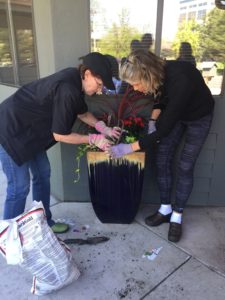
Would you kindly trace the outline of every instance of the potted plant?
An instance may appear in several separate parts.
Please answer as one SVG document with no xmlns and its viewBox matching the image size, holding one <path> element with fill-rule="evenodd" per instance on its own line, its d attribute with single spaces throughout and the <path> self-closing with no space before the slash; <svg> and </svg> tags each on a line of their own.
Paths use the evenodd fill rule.
<svg viewBox="0 0 225 300">
<path fill-rule="evenodd" d="M 102 223 L 113 223 L 128 224 L 132 222 L 138 210 L 141 201 L 145 162 L 145 152 L 140 152 L 132 153 L 118 159 L 111 159 L 103 152 L 86 145 L 81 147 L 77 156 L 79 162 L 80 157 L 87 151 L 88 176 L 89 184 L 89 190 L 92 204 L 95 212 Z M 110 126 L 119 125 L 123 127 L 123 134 L 118 142 L 127 143 L 131 143 L 137 140 L 140 136 L 144 134 L 145 128 L 151 112 L 152 104 L 152 99 L 130 89 L 127 89 L 126 93 L 122 96 L 102 96 L 100 108 L 97 112 L 93 106 L 95 102 L 92 98 L 86 100 L 89 105 L 89 109 L 99 116 L 97 117 L 103 120 Z M 77 168 L 77 173 L 79 172 L 79 168 Z"/>
</svg>

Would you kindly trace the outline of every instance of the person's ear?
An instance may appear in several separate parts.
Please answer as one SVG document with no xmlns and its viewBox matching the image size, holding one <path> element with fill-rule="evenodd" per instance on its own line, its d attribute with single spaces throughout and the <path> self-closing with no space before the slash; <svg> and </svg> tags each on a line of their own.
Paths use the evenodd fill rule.
<svg viewBox="0 0 225 300">
<path fill-rule="evenodd" d="M 88 69 L 87 69 L 84 74 L 84 79 L 88 79 L 90 76 L 91 75 L 92 75 L 91 71 Z"/>
</svg>

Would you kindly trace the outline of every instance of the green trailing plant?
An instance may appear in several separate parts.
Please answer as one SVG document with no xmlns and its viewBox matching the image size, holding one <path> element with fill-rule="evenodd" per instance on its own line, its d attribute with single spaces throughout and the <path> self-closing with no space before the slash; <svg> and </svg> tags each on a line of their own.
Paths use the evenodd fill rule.
<svg viewBox="0 0 225 300">
<path fill-rule="evenodd" d="M 75 158 L 76 167 L 75 170 L 75 176 L 74 183 L 75 183 L 79 182 L 80 178 L 80 161 L 83 156 L 84 156 L 88 149 L 90 149 L 91 145 L 86 144 L 82 144 L 78 146 L 77 150 L 77 154 Z"/>
</svg>

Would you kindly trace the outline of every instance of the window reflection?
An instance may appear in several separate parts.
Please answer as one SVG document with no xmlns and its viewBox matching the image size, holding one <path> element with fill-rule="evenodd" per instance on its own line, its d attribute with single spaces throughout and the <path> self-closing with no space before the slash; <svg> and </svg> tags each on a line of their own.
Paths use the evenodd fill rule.
<svg viewBox="0 0 225 300">
<path fill-rule="evenodd" d="M 131 51 L 140 47 L 154 52 L 155 44 L 155 39 L 157 8 L 157 0 L 139 0 L 137 5 L 130 1 L 124 0 L 104 1 L 106 0 L 91 0 L 90 3 L 91 38 L 91 51 L 98 51 L 104 54 L 107 54 L 110 59 L 113 70 L 117 70 L 120 65 L 124 62 Z M 113 77 L 117 92 L 123 94 L 126 89 L 127 85 L 123 82 L 119 84 L 118 71 L 114 73 Z M 112 93 L 112 91 L 108 91 L 108 93 Z"/>
<path fill-rule="evenodd" d="M 0 49 L 1 53 L 0 57 L 1 63 L 1 74 L 0 81 L 4 83 L 11 84 L 22 85 L 35 79 L 38 77 L 34 39 L 34 34 L 32 16 L 32 0 L 14 0 L 6 1 L 0 0 L 1 13 L 0 24 Z M 10 5 L 6 5 L 8 1 Z"/>
<path fill-rule="evenodd" d="M 4 83 L 14 84 L 15 80 L 14 76 L 13 67 L 12 57 L 11 52 L 12 54 L 10 43 L 10 34 L 7 21 L 7 17 L 6 10 L 7 6 L 6 4 L 6 0 L 0 0 L 0 82 L 6 82 Z"/>
<path fill-rule="evenodd" d="M 17 56 L 17 64 L 18 70 L 19 84 L 22 85 L 37 78 L 37 70 L 35 53 L 34 42 L 34 36 L 32 20 L 32 0 L 22 0 L 18 1 L 14 0 L 11 0 L 12 19 L 14 28 L 15 40 Z"/>
<path fill-rule="evenodd" d="M 163 24 L 161 42 L 161 56 L 165 59 L 185 59 L 195 64 L 202 74 L 213 95 L 219 95 L 221 92 L 225 57 L 224 50 L 225 28 L 225 11 L 219 10 L 215 7 L 214 1 L 210 0 L 164 0 Z M 119 63 L 122 63 L 131 50 L 133 44 L 137 45 L 144 33 L 151 33 L 153 38 L 152 45 L 149 50 L 154 52 L 155 46 L 155 32 L 157 1 L 140 0 L 137 5 L 125 0 L 114 0 L 111 5 L 106 0 L 91 0 L 91 33 L 92 51 L 98 51 L 104 54 L 109 54 L 115 57 Z M 186 48 L 188 53 L 179 54 L 182 43 L 188 43 L 190 47 Z"/>
<path fill-rule="evenodd" d="M 225 39 L 225 25 L 224 21 L 225 17 L 225 12 L 216 8 L 214 2 L 210 1 L 194 0 L 175 0 L 177 1 L 164 0 L 164 7 L 161 56 L 166 59 L 173 59 L 186 60 L 196 64 L 197 67 L 201 72 L 206 83 L 214 95 L 219 95 L 221 92 L 225 57 L 224 50 L 224 43 L 220 43 Z M 182 55 L 179 54 L 183 45 L 187 46 L 183 51 Z M 173 14 L 173 18 L 169 17 Z"/>
</svg>

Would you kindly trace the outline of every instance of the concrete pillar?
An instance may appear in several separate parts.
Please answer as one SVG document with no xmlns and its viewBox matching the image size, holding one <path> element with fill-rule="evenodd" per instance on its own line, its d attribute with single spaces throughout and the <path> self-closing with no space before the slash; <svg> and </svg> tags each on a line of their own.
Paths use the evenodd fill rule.
<svg viewBox="0 0 225 300">
<path fill-rule="evenodd" d="M 34 12 L 34 23 L 36 35 L 40 77 L 46 76 L 64 68 L 77 66 L 79 62 L 78 58 L 90 51 L 89 0 L 33 0 Z M 68 164 L 71 167 L 73 155 L 72 154 L 74 147 L 73 145 L 65 145 L 59 143 L 48 151 L 48 154 L 52 168 L 51 185 L 51 193 L 57 198 L 62 201 L 68 200 L 68 193 L 67 180 L 73 181 L 73 178 L 68 178 Z"/>
</svg>

